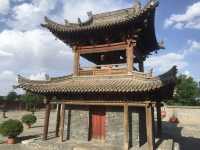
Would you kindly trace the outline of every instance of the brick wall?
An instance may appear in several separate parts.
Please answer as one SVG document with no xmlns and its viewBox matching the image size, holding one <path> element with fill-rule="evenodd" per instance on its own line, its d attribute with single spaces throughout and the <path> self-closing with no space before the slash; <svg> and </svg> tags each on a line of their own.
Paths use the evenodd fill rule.
<svg viewBox="0 0 200 150">
<path fill-rule="evenodd" d="M 88 107 L 76 107 L 78 106 L 70 108 L 66 108 L 65 119 L 65 138 L 75 141 L 88 141 L 89 137 L 89 118 L 90 116 Z M 115 144 L 121 145 L 123 146 L 124 135 L 123 118 L 123 108 L 121 107 L 107 107 L 106 110 L 105 131 L 105 142 L 109 144 Z M 139 145 L 143 145 L 145 143 L 146 139 L 146 133 L 145 112 L 144 108 L 133 108 L 129 107 L 129 128 L 130 146 L 139 147 Z"/>
</svg>

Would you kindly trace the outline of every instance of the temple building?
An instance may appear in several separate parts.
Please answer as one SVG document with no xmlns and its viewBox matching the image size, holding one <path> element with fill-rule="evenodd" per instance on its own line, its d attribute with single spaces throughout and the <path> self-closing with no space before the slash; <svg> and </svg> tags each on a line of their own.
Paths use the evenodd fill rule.
<svg viewBox="0 0 200 150">
<path fill-rule="evenodd" d="M 103 144 L 117 145 L 125 150 L 146 145 L 148 150 L 155 150 L 155 137 L 161 135 L 161 102 L 171 98 L 173 94 L 176 78 L 176 67 L 174 67 L 167 72 L 159 76 L 153 76 L 152 71 L 147 72 L 144 68 L 145 60 L 151 55 L 164 47 L 162 42 L 158 42 L 156 38 L 154 25 L 155 13 L 159 1 L 151 0 L 143 6 L 138 1 L 130 8 L 97 14 L 88 11 L 88 20 L 84 21 L 78 19 L 77 23 L 71 23 L 65 19 L 65 24 L 59 24 L 45 17 L 45 23 L 41 25 L 50 31 L 54 36 L 68 45 L 72 48 L 74 56 L 73 73 L 62 77 L 58 77 L 50 78 L 45 81 L 36 81 L 30 80 L 21 76 L 18 77 L 18 87 L 23 89 L 28 92 L 45 96 L 45 101 L 46 108 L 45 115 L 43 139 L 47 140 L 48 134 L 49 118 L 51 106 L 57 104 L 56 136 L 60 136 L 61 141 L 71 140 L 76 142 L 81 141 L 90 143 L 95 142 Z M 84 67 L 79 58 L 88 60 L 92 67 Z M 154 118 L 154 111 L 157 112 Z"/>
</svg>

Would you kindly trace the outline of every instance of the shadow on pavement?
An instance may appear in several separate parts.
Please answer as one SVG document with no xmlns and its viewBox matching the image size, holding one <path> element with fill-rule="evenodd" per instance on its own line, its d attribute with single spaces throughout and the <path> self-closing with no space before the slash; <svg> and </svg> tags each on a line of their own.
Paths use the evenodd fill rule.
<svg viewBox="0 0 200 150">
<path fill-rule="evenodd" d="M 178 143 L 180 148 L 180 150 L 199 150 L 200 148 L 200 138 L 188 137 L 182 135 L 182 133 L 183 127 L 178 127 L 177 124 L 175 124 L 167 122 L 162 122 L 163 126 L 163 134 L 161 140 L 157 141 L 156 146 L 157 147 L 161 144 L 163 140 L 172 139 L 174 140 L 174 142 Z"/>
</svg>

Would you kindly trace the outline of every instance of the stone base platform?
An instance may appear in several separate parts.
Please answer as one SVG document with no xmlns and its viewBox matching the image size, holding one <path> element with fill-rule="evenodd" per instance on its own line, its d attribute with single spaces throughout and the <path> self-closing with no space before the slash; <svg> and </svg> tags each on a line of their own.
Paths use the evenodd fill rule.
<svg viewBox="0 0 200 150">
<path fill-rule="evenodd" d="M 43 141 L 40 139 L 33 140 L 33 141 L 29 143 L 23 144 L 27 149 L 28 150 L 123 150 L 123 147 L 120 145 L 116 145 L 116 146 L 95 142 L 86 142 L 74 141 L 70 141 L 60 142 L 60 139 L 58 138 L 54 138 L 52 139 L 48 139 L 47 141 Z M 179 149 L 176 143 L 174 143 L 174 141 L 170 139 L 160 140 L 157 139 L 156 142 L 156 150 L 179 150 Z M 131 150 L 147 150 L 147 145 L 144 145 L 140 148 L 133 147 L 129 149 Z"/>
</svg>

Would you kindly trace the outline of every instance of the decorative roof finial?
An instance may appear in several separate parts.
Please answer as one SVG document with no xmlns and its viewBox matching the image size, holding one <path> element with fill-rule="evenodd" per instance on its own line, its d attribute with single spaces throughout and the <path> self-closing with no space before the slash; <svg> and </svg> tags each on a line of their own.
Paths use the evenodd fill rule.
<svg viewBox="0 0 200 150">
<path fill-rule="evenodd" d="M 81 20 L 82 19 L 78 18 L 78 24 L 82 24 Z"/>
<path fill-rule="evenodd" d="M 164 40 L 160 40 L 162 41 L 158 42 L 158 45 L 160 49 L 165 49 L 165 45 Z"/>
<path fill-rule="evenodd" d="M 141 4 L 140 0 L 133 0 L 133 5 L 139 4 L 140 6 Z"/>
<path fill-rule="evenodd" d="M 46 81 L 50 81 L 50 76 L 47 74 L 45 74 L 45 79 Z"/>
<path fill-rule="evenodd" d="M 141 10 L 141 4 L 140 0 L 134 0 L 134 1 L 133 5 L 134 3 L 134 7 L 136 11 L 137 12 Z"/>
<path fill-rule="evenodd" d="M 66 19 L 64 19 L 65 25 L 69 24 L 69 21 Z"/>
<path fill-rule="evenodd" d="M 90 12 L 87 12 L 88 17 L 91 18 L 93 16 L 92 11 L 88 11 Z"/>
</svg>

